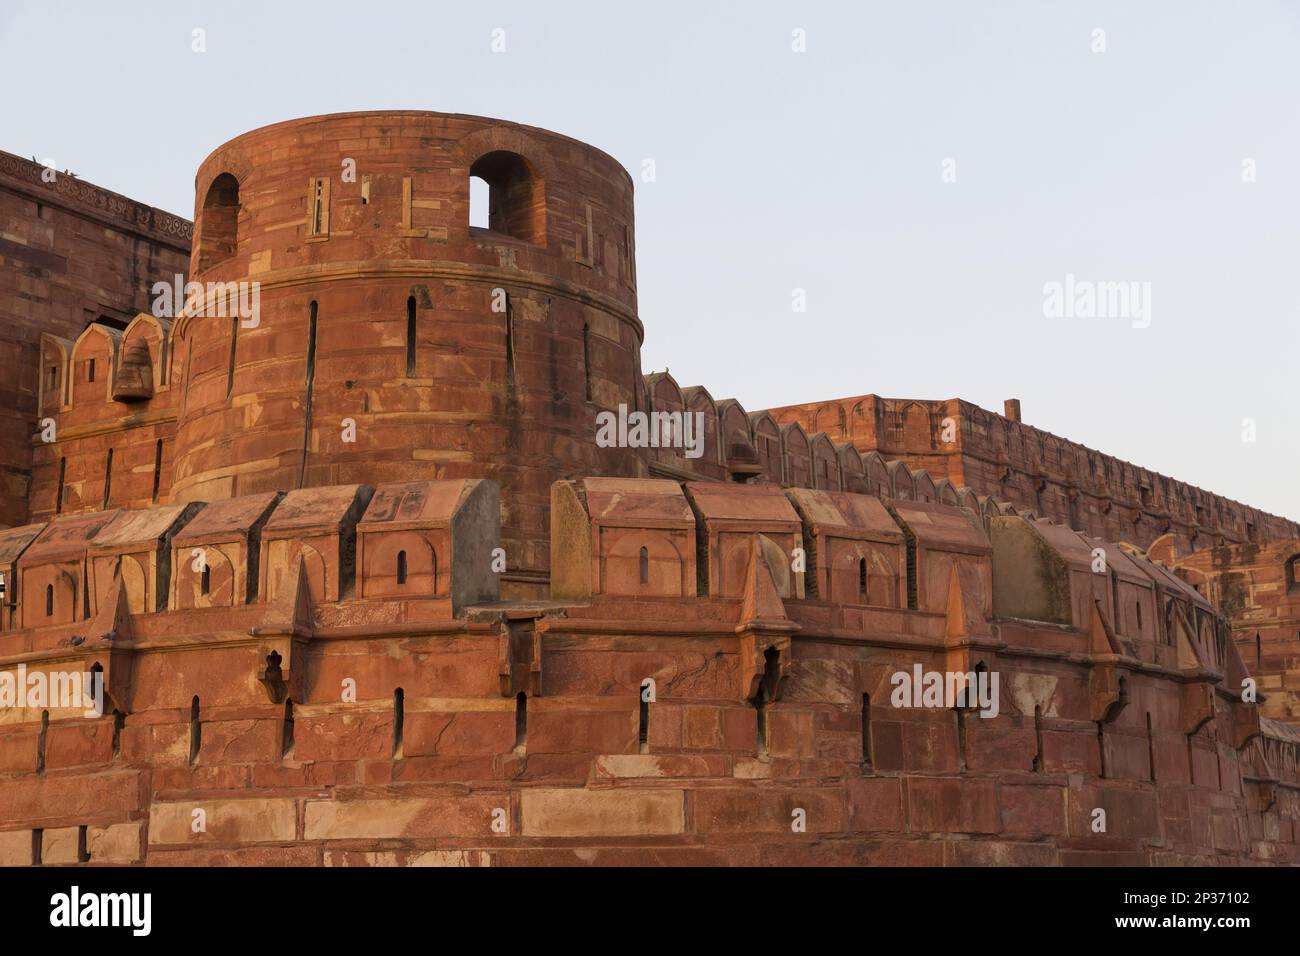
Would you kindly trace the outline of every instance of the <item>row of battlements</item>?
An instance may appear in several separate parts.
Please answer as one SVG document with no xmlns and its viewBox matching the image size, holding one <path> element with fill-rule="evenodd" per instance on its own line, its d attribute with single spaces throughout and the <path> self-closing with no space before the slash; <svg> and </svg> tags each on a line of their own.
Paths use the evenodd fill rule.
<svg viewBox="0 0 1300 956">
<path fill-rule="evenodd" d="M 260 641 L 268 689 L 302 679 L 303 664 L 290 662 L 297 642 L 333 632 L 358 637 L 413 633 L 483 634 L 497 642 L 503 695 L 525 686 L 539 693 L 540 633 L 711 633 L 739 639 L 742 698 L 789 670 L 792 640 L 909 648 L 913 653 L 939 654 L 953 673 L 974 674 L 1007 655 L 1079 665 L 1093 721 L 1110 722 L 1128 703 L 1133 675 L 1175 681 L 1179 724 L 1191 735 L 1225 707 L 1237 749 L 1260 734 L 1258 709 L 1240 693 L 1250 679 L 1222 618 L 1201 594 L 1169 570 L 1126 547 L 1101 542 L 1051 522 L 932 503 L 764 484 L 590 478 L 557 482 L 552 486 L 551 599 L 540 603 L 497 601 L 500 505 L 496 484 L 484 479 L 334 486 L 182 505 L 71 516 L 0 533 L 0 573 L 13 590 L 6 596 L 4 659 L 38 664 L 74 657 L 107 662 L 105 680 L 114 700 L 124 699 L 131 669 L 113 664 L 113 654 L 185 641 Z M 187 613 L 184 633 L 169 637 L 168 613 Z"/>
<path fill-rule="evenodd" d="M 1088 632 L 1100 625 L 1126 654 L 1157 663 L 1175 665 L 1184 638 L 1218 671 L 1228 665 L 1227 629 L 1205 597 L 1168 569 L 1120 545 L 1105 543 L 1054 523 L 984 503 L 979 510 L 939 503 L 817 489 L 659 479 L 590 478 L 556 483 L 552 488 L 551 599 L 585 603 L 599 597 L 743 599 L 752 586 L 754 548 L 762 556 L 779 599 L 838 605 L 843 626 L 864 628 L 862 611 L 883 610 L 949 614 L 956 590 L 976 631 L 987 633 L 993 619 L 1018 620 Z M 245 496 L 217 501 L 70 515 L 0 533 L 0 572 L 6 584 L 3 625 L 8 630 L 70 624 L 96 616 L 119 576 L 132 613 L 226 607 L 276 600 L 301 565 L 313 603 L 380 598 L 429 598 L 447 601 L 451 615 L 472 604 L 496 600 L 507 556 L 498 553 L 500 506 L 495 482 L 455 479 L 370 486 L 348 485 Z"/>
<path fill-rule="evenodd" d="M 798 421 L 781 421 L 769 411 L 748 412 L 736 399 L 715 400 L 704 386 L 680 387 L 668 371 L 651 373 L 644 377 L 644 401 L 651 414 L 662 416 L 701 415 L 702 437 L 696 458 L 667 442 L 652 454 L 651 473 L 661 477 L 692 477 L 765 482 L 790 487 L 801 487 L 981 508 L 973 492 L 965 494 L 943 474 L 931 475 L 925 468 L 910 468 L 901 460 L 890 460 L 875 450 L 863 453 L 847 441 L 836 441 L 827 431 L 811 431 Z"/>
<path fill-rule="evenodd" d="M 138 510 L 120 509 L 67 516 L 0 532 L 0 580 L 5 584 L 0 629 L 11 630 L 66 625 L 95 618 L 112 598 L 112 589 L 119 579 L 130 613 L 229 607 L 274 600 L 296 585 L 300 567 L 312 602 L 335 602 L 349 598 L 421 597 L 443 602 L 450 608 L 497 597 L 496 577 L 487 569 L 499 532 L 499 503 L 496 483 L 465 479 L 378 485 L 348 485 L 237 497 L 209 503 L 173 504 Z"/>
<path fill-rule="evenodd" d="M 1179 531 L 1194 545 L 1200 533 L 1222 540 L 1258 541 L 1300 533 L 1296 522 L 1275 516 L 1116 458 L 960 399 L 940 400 L 895 399 L 868 395 L 771 409 L 767 412 L 784 428 L 798 423 L 811 432 L 825 432 L 830 443 L 848 442 L 865 454 L 877 453 L 968 486 L 980 494 L 991 494 L 1071 523 L 1074 527 L 1108 528 L 1125 524 L 1134 526 L 1146 543 L 1169 531 Z"/>
<path fill-rule="evenodd" d="M 557 600 L 587 602 L 603 598 L 752 598 L 754 555 L 760 555 L 779 599 L 835 605 L 834 627 L 867 632 L 883 624 L 880 612 L 915 611 L 951 617 L 959 600 L 963 627 L 972 635 L 989 635 L 992 621 L 1022 622 L 1088 634 L 1102 651 L 1177 670 L 1193 659 L 1207 670 L 1234 678 L 1245 675 L 1220 615 L 1190 584 L 1133 549 L 1096 540 L 1045 519 L 924 502 L 812 489 L 699 482 L 590 478 L 554 484 L 552 495 L 552 597 Z"/>
</svg>

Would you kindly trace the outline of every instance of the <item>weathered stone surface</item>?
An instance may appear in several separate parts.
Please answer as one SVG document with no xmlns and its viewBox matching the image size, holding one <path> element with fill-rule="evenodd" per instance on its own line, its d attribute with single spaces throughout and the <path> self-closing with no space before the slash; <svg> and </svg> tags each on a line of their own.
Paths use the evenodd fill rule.
<svg viewBox="0 0 1300 956">
<path fill-rule="evenodd" d="M 524 790 L 520 795 L 523 835 L 535 837 L 622 837 L 679 834 L 685 830 L 683 792 L 679 790 L 636 791 L 623 789 L 600 791 L 569 789 Z"/>
<path fill-rule="evenodd" d="M 33 838 L 31 830 L 5 830 L 0 832 L 0 866 L 22 866 L 33 865 Z"/>
<path fill-rule="evenodd" d="M 41 853 L 41 861 L 43 865 L 60 864 L 71 864 L 79 862 L 79 828 L 75 827 L 45 829 L 42 834 Z"/>
<path fill-rule="evenodd" d="M 87 847 L 90 863 L 125 864 L 134 863 L 142 858 L 141 840 L 144 827 L 139 823 L 124 823 L 101 827 L 88 827 Z"/>
<path fill-rule="evenodd" d="M 262 799 L 195 800 L 170 803 L 153 803 L 149 811 L 149 844 L 221 843 L 234 844 L 290 841 L 296 837 L 297 801 L 282 798 Z M 196 809 L 204 812 L 203 829 L 196 832 Z"/>
<path fill-rule="evenodd" d="M 486 836 L 491 834 L 492 811 L 508 802 L 488 796 L 392 800 L 308 801 L 305 810 L 305 839 L 311 840 L 374 839 L 415 837 Z"/>
</svg>

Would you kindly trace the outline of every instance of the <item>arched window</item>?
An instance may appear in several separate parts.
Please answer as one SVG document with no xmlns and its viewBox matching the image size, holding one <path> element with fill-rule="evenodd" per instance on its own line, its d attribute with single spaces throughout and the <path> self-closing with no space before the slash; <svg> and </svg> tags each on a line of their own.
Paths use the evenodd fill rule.
<svg viewBox="0 0 1300 956">
<path fill-rule="evenodd" d="M 497 150 L 487 153 L 474 162 L 470 169 L 471 183 L 471 226 L 475 226 L 472 179 L 476 177 L 488 184 L 487 230 L 539 245 L 546 242 L 546 221 L 543 183 L 527 160 L 515 153 Z"/>
<path fill-rule="evenodd" d="M 237 248 L 236 230 L 240 203 L 238 182 L 230 173 L 223 173 L 212 182 L 205 197 L 201 215 L 199 245 L 199 270 L 203 271 L 234 256 Z"/>
<path fill-rule="evenodd" d="M 404 585 L 407 580 L 407 554 L 405 550 L 400 550 L 397 556 L 397 566 L 396 570 L 397 582 L 400 585 Z"/>
<path fill-rule="evenodd" d="M 1286 585 L 1288 593 L 1300 590 L 1300 553 L 1290 557 L 1287 561 L 1285 567 L 1285 575 Z"/>
</svg>

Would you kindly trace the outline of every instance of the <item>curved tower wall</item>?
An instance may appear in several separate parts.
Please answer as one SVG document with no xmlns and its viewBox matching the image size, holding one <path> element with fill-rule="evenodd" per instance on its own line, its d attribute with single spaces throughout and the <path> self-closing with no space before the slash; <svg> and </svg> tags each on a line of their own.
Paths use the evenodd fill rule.
<svg viewBox="0 0 1300 956">
<path fill-rule="evenodd" d="M 240 136 L 211 153 L 197 174 L 192 282 L 244 284 L 244 305 L 258 312 L 236 320 L 213 299 L 179 319 L 174 354 L 184 386 L 176 443 L 174 499 L 203 500 L 302 487 L 436 478 L 489 477 L 502 484 L 503 542 L 516 581 L 538 578 L 547 569 L 547 508 L 552 481 L 582 474 L 640 474 L 636 454 L 596 447 L 594 417 L 601 408 L 641 405 L 639 348 L 644 334 L 636 313 L 632 181 L 621 165 L 599 150 L 543 130 L 476 117 L 417 112 L 384 112 L 310 118 L 277 124 Z M 490 183 L 490 228 L 470 227 L 470 175 Z"/>
</svg>

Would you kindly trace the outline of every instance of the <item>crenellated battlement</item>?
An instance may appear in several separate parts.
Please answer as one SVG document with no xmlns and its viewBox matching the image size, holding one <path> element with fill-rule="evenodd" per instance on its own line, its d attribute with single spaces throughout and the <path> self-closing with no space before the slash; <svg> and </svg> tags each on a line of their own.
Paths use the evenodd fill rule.
<svg viewBox="0 0 1300 956">
<path fill-rule="evenodd" d="M 915 862 L 1300 861 L 1299 738 L 1241 697 L 1247 671 L 1223 617 L 1191 585 L 1142 555 L 1039 519 L 839 491 L 708 482 L 596 478 L 557 482 L 552 489 L 552 599 L 542 602 L 498 600 L 500 505 L 493 482 L 463 480 L 348 486 L 65 517 L 0 534 L 0 559 L 13 595 L 0 639 L 0 673 L 98 673 L 105 684 L 104 717 L 44 704 L 0 711 L 0 854 L 22 863 L 35 829 L 59 834 L 41 859 L 58 863 L 63 830 L 85 827 L 90 862 L 228 862 L 290 857 L 303 862 L 373 862 L 373 840 L 387 840 L 408 863 L 437 852 L 463 864 L 570 859 L 573 837 L 640 836 L 677 861 L 873 860 L 886 833 L 889 858 Z M 895 699 L 899 673 L 962 674 L 970 688 L 994 674 L 998 690 L 986 710 L 917 707 Z M 780 836 L 786 804 L 805 808 L 814 844 Z M 165 781 L 143 805 L 125 783 L 143 771 Z M 1091 829 L 1093 807 L 1106 807 L 1113 829 L 1098 839 Z M 194 807 L 218 825 L 201 834 L 187 828 Z M 100 794 L 93 806 L 76 804 L 72 782 Z M 504 834 L 491 828 L 496 806 L 512 821 Z"/>
<path fill-rule="evenodd" d="M 1091 534 L 1146 546 L 1169 534 L 1181 553 L 1214 544 L 1258 542 L 1300 534 L 1300 525 L 1123 461 L 1025 424 L 1016 418 L 999 415 L 962 400 L 930 401 L 865 396 L 772 409 L 776 421 L 824 431 L 832 442 L 847 441 L 864 454 L 876 453 L 928 473 L 932 479 L 1011 503 L 1017 510 L 1050 517 Z"/>
</svg>

